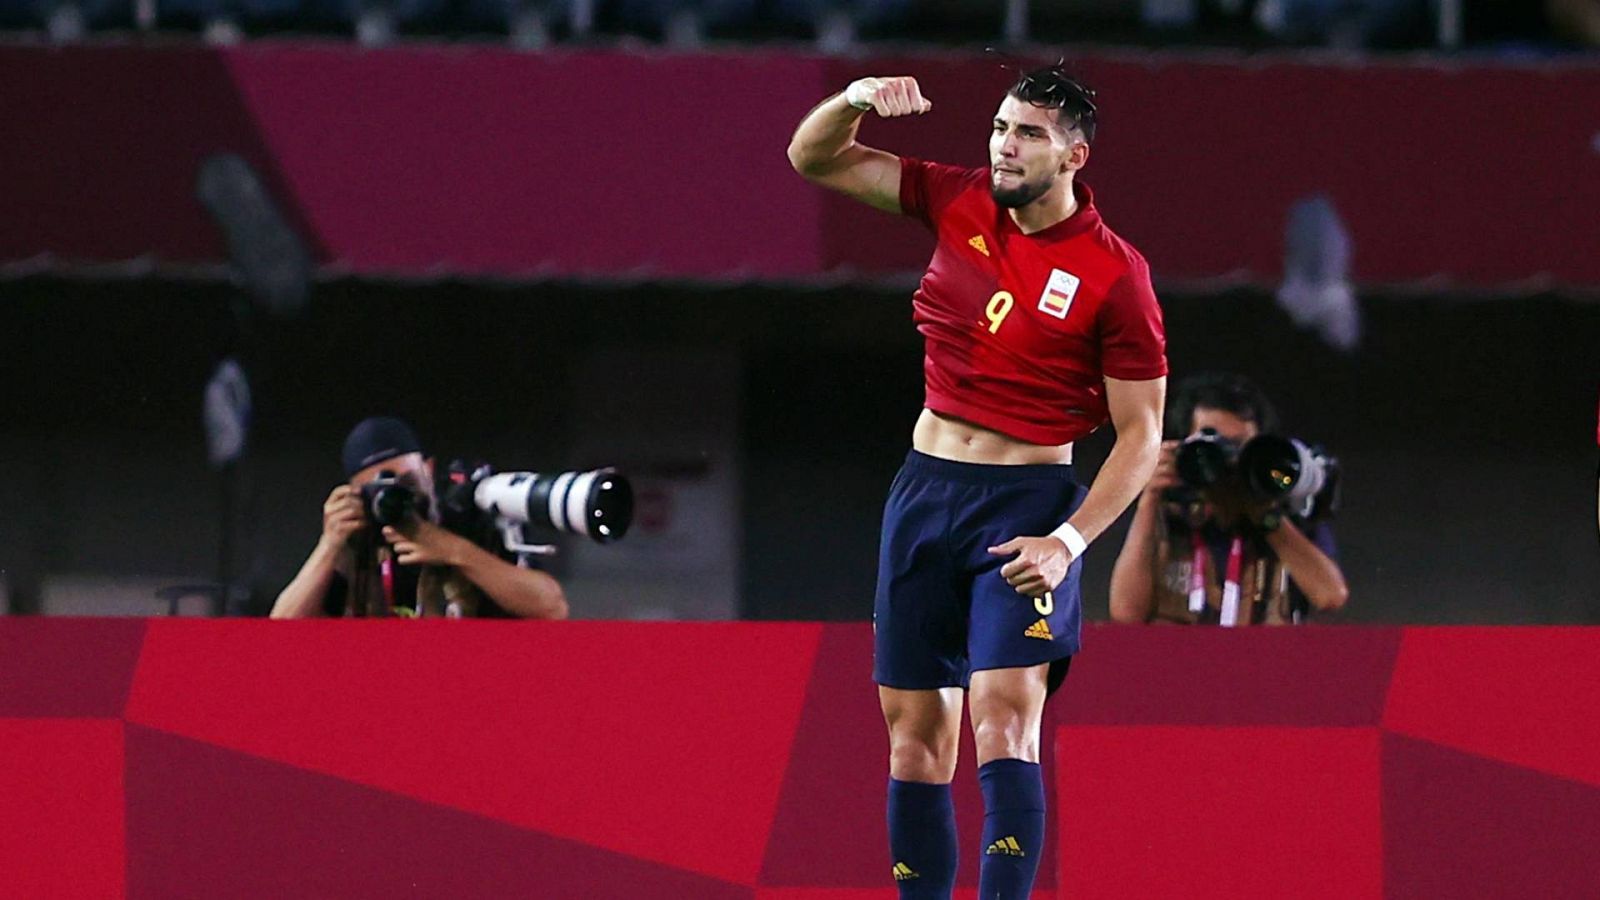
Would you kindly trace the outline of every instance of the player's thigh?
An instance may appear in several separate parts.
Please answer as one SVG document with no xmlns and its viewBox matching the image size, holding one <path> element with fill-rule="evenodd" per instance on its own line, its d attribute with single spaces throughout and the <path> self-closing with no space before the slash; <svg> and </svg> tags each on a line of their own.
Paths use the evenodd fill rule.
<svg viewBox="0 0 1600 900">
<path fill-rule="evenodd" d="M 877 584 L 874 602 L 874 681 L 884 687 L 912 691 L 934 690 L 963 685 L 967 669 L 967 601 L 955 588 L 957 579 L 946 536 L 948 529 L 948 487 L 907 467 L 896 480 L 886 504 L 880 546 Z"/>
</svg>

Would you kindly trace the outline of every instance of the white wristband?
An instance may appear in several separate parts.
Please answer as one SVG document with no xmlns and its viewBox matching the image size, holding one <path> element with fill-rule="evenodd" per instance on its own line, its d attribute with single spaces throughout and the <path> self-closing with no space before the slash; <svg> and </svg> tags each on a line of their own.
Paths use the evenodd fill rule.
<svg viewBox="0 0 1600 900">
<path fill-rule="evenodd" d="M 873 108 L 872 97 L 877 87 L 877 78 L 864 78 L 851 82 L 844 92 L 844 99 L 852 106 L 861 110 L 869 110 Z"/>
<path fill-rule="evenodd" d="M 1057 538 L 1063 542 L 1074 560 L 1082 557 L 1087 547 L 1088 543 L 1077 529 L 1069 523 L 1064 523 L 1051 532 L 1050 536 Z"/>
</svg>

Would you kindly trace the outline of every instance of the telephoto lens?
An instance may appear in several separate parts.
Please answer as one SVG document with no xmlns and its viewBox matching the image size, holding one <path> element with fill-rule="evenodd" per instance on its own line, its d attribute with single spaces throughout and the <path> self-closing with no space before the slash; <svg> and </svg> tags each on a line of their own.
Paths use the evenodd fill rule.
<svg viewBox="0 0 1600 900">
<path fill-rule="evenodd" d="M 473 498 L 479 508 L 499 518 L 521 523 L 531 523 L 590 538 L 600 544 L 622 539 L 630 525 L 633 513 L 633 491 L 627 478 L 611 467 L 585 471 L 569 471 L 557 473 L 509 472 L 490 475 L 477 483 Z"/>
<path fill-rule="evenodd" d="M 1272 435 L 1259 435 L 1246 444 L 1239 456 L 1239 467 L 1250 491 L 1260 497 L 1271 499 L 1282 499 L 1291 504 L 1300 503 L 1322 491 L 1325 480 L 1325 468 L 1321 457 L 1299 440 Z"/>
</svg>

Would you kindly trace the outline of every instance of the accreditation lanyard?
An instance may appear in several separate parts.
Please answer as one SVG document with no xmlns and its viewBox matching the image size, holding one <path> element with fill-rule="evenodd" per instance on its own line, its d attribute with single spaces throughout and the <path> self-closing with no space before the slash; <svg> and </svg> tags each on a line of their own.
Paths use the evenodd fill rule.
<svg viewBox="0 0 1600 900">
<path fill-rule="evenodd" d="M 380 568 L 384 605 L 383 614 L 386 616 L 392 614 L 395 602 L 395 570 L 392 552 L 387 547 L 379 550 Z"/>
<path fill-rule="evenodd" d="M 1242 537 L 1236 535 L 1231 540 L 1224 581 L 1220 619 L 1220 625 L 1231 627 L 1239 624 L 1241 589 L 1240 583 L 1243 569 L 1244 542 Z M 1204 611 L 1206 603 L 1205 571 L 1208 560 L 1209 548 L 1199 529 L 1194 529 L 1191 533 L 1192 560 L 1189 580 L 1189 612 L 1198 615 Z"/>
</svg>

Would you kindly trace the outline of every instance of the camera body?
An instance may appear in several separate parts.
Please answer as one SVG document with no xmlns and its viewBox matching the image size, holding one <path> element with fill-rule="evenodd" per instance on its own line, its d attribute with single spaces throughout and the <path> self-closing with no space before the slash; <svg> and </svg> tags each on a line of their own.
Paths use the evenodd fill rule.
<svg viewBox="0 0 1600 900">
<path fill-rule="evenodd" d="M 1331 517 L 1338 507 L 1341 469 L 1338 460 L 1321 449 L 1292 438 L 1269 434 L 1258 435 L 1241 444 L 1219 434 L 1213 429 L 1204 429 L 1182 441 L 1177 450 L 1175 465 L 1182 486 L 1168 491 L 1167 500 L 1185 505 L 1226 495 L 1250 501 L 1274 503 L 1288 515 L 1301 519 Z"/>
<path fill-rule="evenodd" d="M 402 481 L 391 471 L 383 470 L 379 475 L 360 489 L 362 505 L 370 522 L 380 526 L 398 526 L 413 515 L 426 516 L 428 511 L 427 498 Z"/>
</svg>

